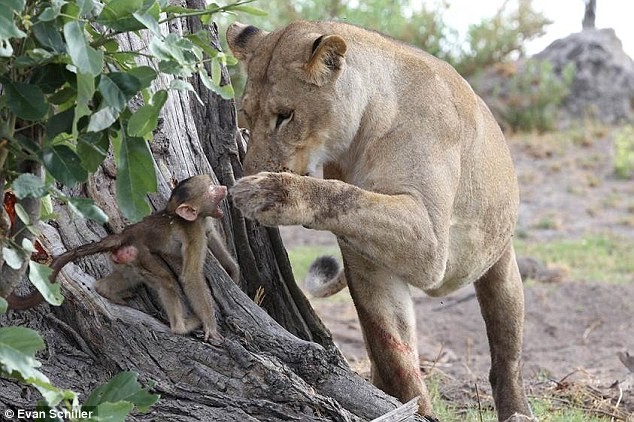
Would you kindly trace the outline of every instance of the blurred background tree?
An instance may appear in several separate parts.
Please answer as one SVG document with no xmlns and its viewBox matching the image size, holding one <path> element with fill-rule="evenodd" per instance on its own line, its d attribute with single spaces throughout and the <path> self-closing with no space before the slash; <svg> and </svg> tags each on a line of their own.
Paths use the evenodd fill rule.
<svg viewBox="0 0 634 422">
<path fill-rule="evenodd" d="M 452 64 L 464 77 L 468 77 L 491 65 L 516 59 L 525 56 L 525 46 L 527 42 L 543 35 L 546 26 L 551 23 L 544 15 L 536 10 L 531 0 L 504 1 L 495 15 L 467 28 L 451 28 L 445 23 L 444 15 L 451 4 L 451 0 L 439 0 L 423 2 L 408 0 L 271 0 L 265 3 L 257 0 L 255 5 L 267 11 L 267 16 L 243 16 L 239 14 L 235 18 L 267 30 L 274 30 L 296 20 L 334 20 L 346 22 L 379 31 L 423 50 Z M 238 70 L 234 68 L 231 77 L 239 94 L 243 83 Z M 226 22 L 220 22 L 220 27 L 226 27 Z"/>
<path fill-rule="evenodd" d="M 584 0 L 585 4 L 585 10 L 582 25 L 583 30 L 591 29 L 595 29 L 596 7 L 596 0 Z"/>
</svg>

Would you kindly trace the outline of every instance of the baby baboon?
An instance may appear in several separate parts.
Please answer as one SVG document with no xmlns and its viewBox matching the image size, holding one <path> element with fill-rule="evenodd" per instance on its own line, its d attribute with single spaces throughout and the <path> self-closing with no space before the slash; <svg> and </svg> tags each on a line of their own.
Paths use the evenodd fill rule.
<svg viewBox="0 0 634 422">
<path fill-rule="evenodd" d="M 78 258 L 102 252 L 110 252 L 110 256 L 116 267 L 114 272 L 95 283 L 96 292 L 118 303 L 122 303 L 126 291 L 142 282 L 156 290 L 168 316 L 171 329 L 174 333 L 185 334 L 198 327 L 202 323 L 205 339 L 218 338 L 214 313 L 214 302 L 203 274 L 203 266 L 208 247 L 234 281 L 239 281 L 239 268 L 217 233 L 208 217 L 221 218 L 223 214 L 218 204 L 227 196 L 227 187 L 214 185 L 208 175 L 198 175 L 182 181 L 173 190 L 166 208 L 126 228 L 120 234 L 112 234 L 97 242 L 81 246 L 66 252 L 53 260 L 52 282 L 65 264 Z M 11 295 L 8 301 L 11 309 L 28 309 L 40 303 L 43 299 L 37 290 L 25 297 Z M 180 293 L 179 282 L 196 316 L 185 318 L 184 304 Z M 180 274 L 177 281 L 174 273 Z"/>
</svg>

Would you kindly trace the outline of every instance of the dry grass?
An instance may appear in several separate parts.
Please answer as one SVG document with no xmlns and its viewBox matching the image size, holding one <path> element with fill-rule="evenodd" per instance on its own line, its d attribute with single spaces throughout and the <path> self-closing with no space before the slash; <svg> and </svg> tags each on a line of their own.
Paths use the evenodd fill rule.
<svg viewBox="0 0 634 422">
<path fill-rule="evenodd" d="M 536 417 L 542 422 L 619 422 L 634 422 L 634 403 L 631 398 L 626 402 L 627 393 L 616 384 L 608 389 L 602 390 L 586 384 L 564 380 L 550 380 L 532 383 L 528 387 L 529 399 Z M 470 384 L 458 383 L 454 380 L 447 379 L 445 375 L 437 372 L 427 380 L 434 399 L 434 405 L 443 421 L 495 421 L 495 414 L 492 406 L 493 400 L 490 394 L 486 382 Z"/>
</svg>

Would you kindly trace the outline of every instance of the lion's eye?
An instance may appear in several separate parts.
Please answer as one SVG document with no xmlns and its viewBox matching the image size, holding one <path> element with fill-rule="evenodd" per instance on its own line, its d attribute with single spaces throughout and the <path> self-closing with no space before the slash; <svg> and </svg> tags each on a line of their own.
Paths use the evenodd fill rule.
<svg viewBox="0 0 634 422">
<path fill-rule="evenodd" d="M 286 122 L 291 120 L 293 116 L 293 111 L 287 110 L 288 111 L 283 111 L 279 113 L 278 112 L 276 123 L 276 129 L 279 129 L 282 124 Z"/>
</svg>

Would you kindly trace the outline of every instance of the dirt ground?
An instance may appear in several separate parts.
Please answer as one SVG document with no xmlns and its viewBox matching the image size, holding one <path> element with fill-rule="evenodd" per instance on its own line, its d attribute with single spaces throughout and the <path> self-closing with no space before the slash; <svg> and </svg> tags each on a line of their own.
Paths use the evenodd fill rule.
<svg viewBox="0 0 634 422">
<path fill-rule="evenodd" d="M 526 285 L 526 316 L 523 359 L 525 377 L 531 394 L 538 396 L 573 385 L 591 396 L 584 405 L 592 407 L 605 395 L 630 421 L 634 410 L 634 376 L 619 360 L 617 353 L 628 351 L 634 355 L 634 273 L 630 283 L 615 285 L 599 281 L 569 280 L 555 284 L 530 283 Z M 634 248 L 634 180 L 617 180 L 613 174 L 613 136 L 618 129 L 587 129 L 542 138 L 534 135 L 514 136 L 509 140 L 520 181 L 522 201 L 517 231 L 529 242 L 546 242 L 550 240 L 575 238 L 598 233 L 619 235 L 631 240 Z M 491 392 L 487 380 L 489 356 L 485 330 L 471 286 L 444 298 L 431 298 L 417 291 L 415 295 L 419 348 L 422 369 L 441 375 L 441 393 L 448 400 L 470 402 L 477 384 L 479 394 L 486 399 Z M 360 373 L 367 376 L 369 367 L 357 317 L 348 292 L 344 290 L 338 299 L 315 299 L 312 303 L 350 363 Z M 281 231 L 288 248 L 299 245 L 335 244 L 334 236 L 291 226 Z"/>
</svg>

